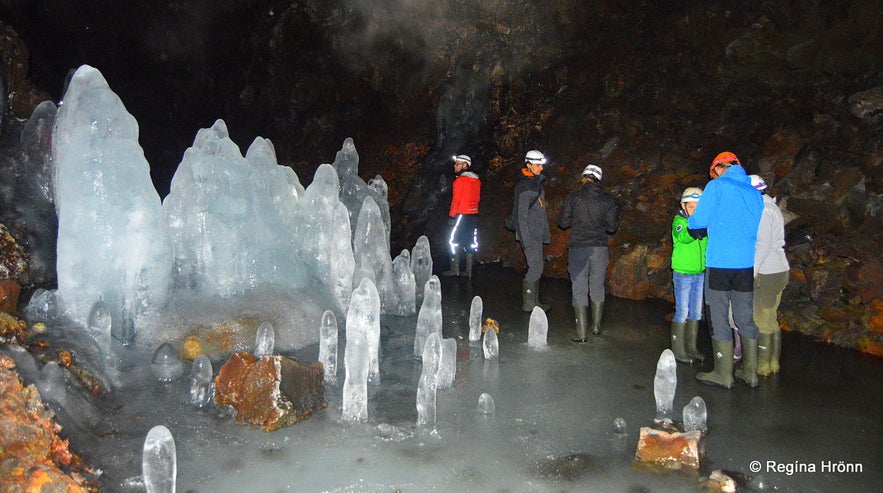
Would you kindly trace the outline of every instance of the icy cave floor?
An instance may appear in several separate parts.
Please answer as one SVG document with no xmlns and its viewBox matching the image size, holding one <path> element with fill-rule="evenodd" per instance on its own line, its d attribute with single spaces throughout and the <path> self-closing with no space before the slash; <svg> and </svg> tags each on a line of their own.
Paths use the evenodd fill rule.
<svg viewBox="0 0 883 493">
<path fill-rule="evenodd" d="M 217 409 L 195 410 L 186 404 L 187 378 L 166 385 L 145 375 L 143 387 L 123 389 L 101 403 L 101 422 L 93 429 L 67 424 L 64 433 L 87 462 L 102 470 L 102 492 L 142 492 L 141 448 L 148 430 L 159 423 L 171 429 L 177 448 L 177 492 L 466 492 L 687 491 L 716 468 L 745 475 L 751 488 L 762 491 L 870 491 L 882 483 L 883 429 L 883 360 L 812 341 L 798 334 L 784 334 L 781 372 L 752 389 L 738 383 L 731 391 L 702 385 L 693 378 L 700 367 L 678 365 L 678 384 L 674 407 L 676 415 L 697 394 L 707 403 L 709 433 L 705 439 L 706 459 L 700 476 L 678 473 L 652 473 L 635 466 L 633 459 L 640 426 L 651 426 L 656 413 L 653 386 L 657 358 L 668 345 L 668 303 L 607 299 L 603 333 L 580 347 L 569 342 L 573 317 L 567 280 L 543 280 L 540 298 L 550 303 L 548 348 L 542 352 L 526 347 L 529 314 L 520 312 L 520 277 L 511 270 L 488 265 L 477 267 L 474 279 L 442 278 L 445 337 L 458 338 L 457 374 L 453 388 L 438 391 L 436 433 L 417 432 L 415 397 L 422 364 L 412 356 L 416 317 L 382 317 L 381 384 L 369 389 L 369 423 L 351 426 L 340 421 L 344 334 L 341 329 L 339 383 L 326 386 L 327 409 L 296 425 L 269 434 L 237 422 Z M 484 314 L 500 324 L 500 359 L 486 363 L 478 346 L 469 346 L 467 313 L 474 294 L 483 297 Z M 481 393 L 488 392 L 496 401 L 496 415 L 483 417 L 475 409 Z M 822 471 L 827 462 L 861 466 L 862 472 Z M 317 359 L 317 345 L 288 356 L 305 361 Z M 626 419 L 628 436 L 616 436 L 612 425 L 617 416 Z M 709 355 L 709 339 L 703 332 L 699 348 Z M 763 464 L 759 473 L 751 471 L 752 460 Z"/>
</svg>

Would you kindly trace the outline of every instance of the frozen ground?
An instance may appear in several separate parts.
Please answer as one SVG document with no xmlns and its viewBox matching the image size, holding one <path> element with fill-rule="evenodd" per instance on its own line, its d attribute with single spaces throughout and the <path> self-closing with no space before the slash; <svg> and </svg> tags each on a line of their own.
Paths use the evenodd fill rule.
<svg viewBox="0 0 883 493">
<path fill-rule="evenodd" d="M 100 421 L 92 426 L 71 423 L 62 411 L 60 417 L 74 449 L 102 472 L 103 492 L 142 492 L 141 449 L 148 430 L 159 423 L 171 429 L 178 449 L 178 492 L 478 492 L 689 491 L 698 477 L 675 473 L 662 475 L 640 470 L 632 462 L 640 426 L 650 426 L 655 414 L 653 383 L 656 361 L 668 342 L 667 303 L 608 299 L 603 334 L 582 347 L 570 344 L 572 313 L 569 304 L 569 284 L 561 279 L 543 283 L 541 298 L 550 301 L 548 350 L 531 350 L 526 345 L 529 314 L 520 313 L 520 280 L 513 271 L 482 265 L 473 281 L 443 278 L 444 337 L 457 337 L 459 358 L 454 386 L 438 392 L 437 433 L 417 433 L 415 399 L 421 364 L 412 357 L 415 317 L 382 319 L 381 384 L 369 390 L 369 423 L 353 426 L 339 422 L 343 367 L 337 385 L 325 387 L 329 408 L 292 427 L 269 433 L 240 424 L 217 409 L 197 411 L 186 405 L 188 363 L 184 378 L 166 385 L 151 378 L 146 361 L 132 362 L 144 375 L 141 382 L 100 401 Z M 696 369 L 679 364 L 675 414 L 696 395 L 702 396 L 709 409 L 705 473 L 718 468 L 752 476 L 751 488 L 763 491 L 870 491 L 883 483 L 883 423 L 878 414 L 883 405 L 883 361 L 850 351 L 817 344 L 795 335 L 785 334 L 782 373 L 752 390 L 741 384 L 729 391 L 703 386 L 694 380 Z M 485 362 L 478 347 L 469 346 L 467 320 L 470 301 L 475 293 L 484 299 L 484 316 L 496 319 L 500 326 L 500 361 Z M 496 402 L 496 415 L 483 417 L 475 410 L 481 393 L 490 393 Z M 861 465 L 862 472 L 822 472 L 823 461 Z M 628 436 L 619 438 L 612 429 L 617 416 L 627 421 Z M 318 358 L 315 344 L 291 356 L 304 361 Z M 752 460 L 761 461 L 762 470 L 756 475 L 750 469 Z M 787 472 L 812 465 L 816 472 Z M 707 336 L 699 345 L 708 351 Z"/>
</svg>

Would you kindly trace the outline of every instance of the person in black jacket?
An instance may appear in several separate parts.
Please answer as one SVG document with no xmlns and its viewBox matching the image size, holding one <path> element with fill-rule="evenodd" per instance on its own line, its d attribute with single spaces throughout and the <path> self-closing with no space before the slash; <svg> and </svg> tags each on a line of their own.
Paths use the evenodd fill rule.
<svg viewBox="0 0 883 493">
<path fill-rule="evenodd" d="M 563 229 L 571 228 L 568 241 L 568 270 L 572 285 L 572 302 L 576 319 L 577 335 L 572 341 L 581 344 L 586 342 L 589 296 L 591 299 L 592 325 L 592 333 L 596 335 L 601 333 L 600 326 L 605 298 L 605 280 L 609 257 L 608 240 L 607 235 L 615 233 L 618 225 L 618 208 L 614 201 L 601 187 L 602 170 L 598 165 L 590 164 L 583 171 L 576 188 L 565 198 L 558 223 L 559 227 Z"/>
<path fill-rule="evenodd" d="M 514 188 L 514 202 L 511 216 L 514 220 L 516 239 L 520 244 L 525 256 L 528 268 L 522 283 L 522 311 L 529 312 L 538 306 L 545 312 L 550 306 L 539 301 L 539 283 L 544 268 L 543 247 L 551 241 L 543 184 L 545 177 L 542 173 L 547 159 L 540 151 L 532 150 L 526 153 L 521 175 Z"/>
</svg>

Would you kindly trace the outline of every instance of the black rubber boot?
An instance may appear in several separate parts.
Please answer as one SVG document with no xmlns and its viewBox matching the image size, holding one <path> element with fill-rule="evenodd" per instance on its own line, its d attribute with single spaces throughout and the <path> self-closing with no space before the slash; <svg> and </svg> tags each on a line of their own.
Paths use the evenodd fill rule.
<svg viewBox="0 0 883 493">
<path fill-rule="evenodd" d="M 686 322 L 685 335 L 685 351 L 688 356 L 695 361 L 704 361 L 705 357 L 697 348 L 697 344 L 699 325 L 699 320 L 692 320 L 688 319 Z"/>
<path fill-rule="evenodd" d="M 685 332 L 686 326 L 685 322 L 675 322 L 673 321 L 671 325 L 671 349 L 677 361 L 684 363 L 692 364 L 693 360 L 688 356 L 685 350 Z"/>
<path fill-rule="evenodd" d="M 441 273 L 442 276 L 448 277 L 455 276 L 459 276 L 460 271 L 459 268 L 461 256 L 462 254 L 458 253 L 451 258 L 451 262 L 449 270 Z"/>
<path fill-rule="evenodd" d="M 711 372 L 703 373 L 697 373 L 696 379 L 705 384 L 720 386 L 728 389 L 732 388 L 734 383 L 733 370 L 733 357 L 734 345 L 733 341 L 722 341 L 712 340 L 712 348 L 714 367 Z"/>
<path fill-rule="evenodd" d="M 766 377 L 772 375 L 771 367 L 772 345 L 772 334 L 768 334 L 760 333 L 758 339 L 758 350 L 757 373 L 759 376 Z"/>
<path fill-rule="evenodd" d="M 588 306 L 583 305 L 573 307 L 575 315 L 576 325 L 576 337 L 571 339 L 572 342 L 582 344 L 586 343 L 587 341 L 586 337 L 588 324 Z"/>
<path fill-rule="evenodd" d="M 550 308 L 549 304 L 542 303 L 540 300 L 540 295 L 539 282 L 535 283 L 536 289 L 536 294 L 535 298 L 536 306 L 539 306 L 544 312 L 548 312 Z"/>
<path fill-rule="evenodd" d="M 472 277 L 472 272 L 474 259 L 474 255 L 471 251 L 466 256 L 465 269 L 464 274 L 466 278 L 471 279 Z"/>
<path fill-rule="evenodd" d="M 604 302 L 597 302 L 591 301 L 592 323 L 592 331 L 593 335 L 601 335 L 601 323 L 603 315 Z"/>
<path fill-rule="evenodd" d="M 759 386 L 759 381 L 757 372 L 758 358 L 758 339 L 750 339 L 740 335 L 742 346 L 743 355 L 740 369 L 735 371 L 735 377 L 753 388 Z"/>
<path fill-rule="evenodd" d="M 537 282 L 522 281 L 522 296 L 523 298 L 522 311 L 527 312 L 532 312 L 533 308 L 537 305 L 536 299 L 537 293 Z"/>
</svg>

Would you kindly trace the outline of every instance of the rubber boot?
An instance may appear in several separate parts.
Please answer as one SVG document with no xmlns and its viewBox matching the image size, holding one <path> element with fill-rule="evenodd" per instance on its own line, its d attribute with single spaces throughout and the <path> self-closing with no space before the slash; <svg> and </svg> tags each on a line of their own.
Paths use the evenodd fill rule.
<svg viewBox="0 0 883 493">
<path fill-rule="evenodd" d="M 472 272 L 474 259 L 474 255 L 472 252 L 468 252 L 466 256 L 465 269 L 464 274 L 467 279 L 472 279 Z"/>
<path fill-rule="evenodd" d="M 770 360 L 770 370 L 771 374 L 775 374 L 779 372 L 780 366 L 779 362 L 781 353 L 781 330 L 776 330 L 772 335 L 772 346 Z"/>
<path fill-rule="evenodd" d="M 768 334 L 760 333 L 758 339 L 758 352 L 757 373 L 759 376 L 766 377 L 772 375 L 771 367 L 772 345 L 772 334 Z"/>
<path fill-rule="evenodd" d="M 536 289 L 535 292 L 536 292 L 535 299 L 536 306 L 539 306 L 544 312 L 548 312 L 550 308 L 549 304 L 542 303 L 540 300 L 540 296 L 539 281 L 535 284 Z"/>
<path fill-rule="evenodd" d="M 685 353 L 685 334 L 686 324 L 683 322 L 672 322 L 671 327 L 671 349 L 677 361 L 690 364 L 694 361 Z"/>
<path fill-rule="evenodd" d="M 570 340 L 575 343 L 582 344 L 587 342 L 586 336 L 588 324 L 588 306 L 583 305 L 573 307 L 575 315 L 576 325 L 576 337 Z"/>
<path fill-rule="evenodd" d="M 728 389 L 732 388 L 734 383 L 733 370 L 733 357 L 734 345 L 733 341 L 720 341 L 712 339 L 712 348 L 714 367 L 711 372 L 703 373 L 697 373 L 696 379 L 705 384 L 721 386 Z"/>
<path fill-rule="evenodd" d="M 697 343 L 699 327 L 699 320 L 692 320 L 688 319 L 686 322 L 685 337 L 685 351 L 688 357 L 689 357 L 695 361 L 704 361 L 705 359 L 704 355 L 697 349 Z"/>
<path fill-rule="evenodd" d="M 527 312 L 532 312 L 533 308 L 537 305 L 537 282 L 522 281 L 522 294 L 523 298 L 522 311 Z"/>
<path fill-rule="evenodd" d="M 447 277 L 455 276 L 459 276 L 459 268 L 461 255 L 459 252 L 451 258 L 451 262 L 449 270 L 441 273 L 441 275 Z"/>
<path fill-rule="evenodd" d="M 592 331 L 593 335 L 601 335 L 601 322 L 603 314 L 604 302 L 597 302 L 591 301 L 592 323 Z"/>
<path fill-rule="evenodd" d="M 742 342 L 743 356 L 740 369 L 735 371 L 735 377 L 753 388 L 759 386 L 759 381 L 757 372 L 758 358 L 758 339 L 750 339 L 741 335 Z"/>
</svg>

